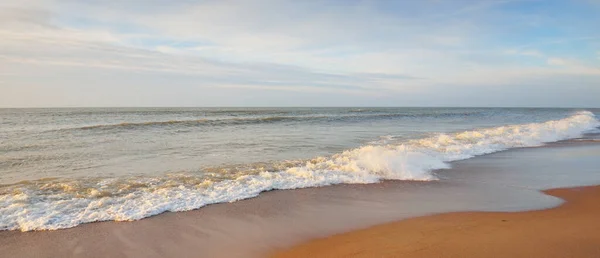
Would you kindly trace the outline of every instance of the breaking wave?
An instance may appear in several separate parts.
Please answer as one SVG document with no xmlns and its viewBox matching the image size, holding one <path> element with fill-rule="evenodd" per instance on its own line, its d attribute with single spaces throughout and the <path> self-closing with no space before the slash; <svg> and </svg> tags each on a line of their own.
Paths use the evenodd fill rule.
<svg viewBox="0 0 600 258">
<path fill-rule="evenodd" d="M 83 223 L 99 221 L 133 221 L 168 211 L 186 211 L 200 208 L 208 204 L 230 202 L 254 197 L 265 191 L 277 189 L 290 189 L 325 186 L 335 184 L 361 184 L 374 183 L 384 180 L 409 180 L 422 181 L 437 180 L 435 170 L 450 168 L 449 162 L 513 148 L 541 146 L 545 143 L 581 137 L 585 133 L 598 127 L 600 123 L 591 112 L 583 111 L 563 119 L 537 123 L 486 128 L 449 134 L 440 134 L 426 138 L 409 140 L 399 144 L 369 145 L 346 151 L 327 157 L 320 157 L 302 162 L 291 162 L 284 166 L 273 166 L 277 169 L 257 170 L 226 176 L 210 173 L 202 175 L 167 175 L 160 177 L 94 178 L 74 180 L 50 179 L 22 182 L 10 185 L 0 186 L 0 230 L 49 230 L 73 227 Z"/>
</svg>

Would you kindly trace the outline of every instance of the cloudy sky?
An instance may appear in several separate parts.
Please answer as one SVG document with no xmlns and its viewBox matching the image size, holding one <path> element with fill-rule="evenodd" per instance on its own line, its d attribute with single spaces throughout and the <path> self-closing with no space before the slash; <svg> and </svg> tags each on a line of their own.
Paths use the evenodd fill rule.
<svg viewBox="0 0 600 258">
<path fill-rule="evenodd" d="M 600 107 L 600 0 L 471 0 L 400 0 L 396 1 L 324 0 L 243 0 L 238 1 L 150 0 L 109 1 L 95 0 L 21 0 L 17 1 L 0 1 L 0 107 L 124 106 L 559 106 Z"/>
</svg>

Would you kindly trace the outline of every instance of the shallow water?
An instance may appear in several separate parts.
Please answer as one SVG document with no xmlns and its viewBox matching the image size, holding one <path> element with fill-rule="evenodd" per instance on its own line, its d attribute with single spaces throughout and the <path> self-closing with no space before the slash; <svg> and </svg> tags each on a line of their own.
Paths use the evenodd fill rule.
<svg viewBox="0 0 600 258">
<path fill-rule="evenodd" d="M 445 174 L 432 171 L 449 167 L 450 162 L 513 148 L 539 146 L 543 143 L 582 137 L 600 125 L 592 110 L 550 109 L 382 108 L 322 108 L 226 109 L 208 108 L 178 109 L 145 108 L 140 109 L 0 109 L 0 184 L 0 229 L 34 230 L 67 228 L 88 222 L 110 220 L 136 220 L 168 211 L 183 211 L 199 208 L 212 203 L 230 202 L 257 196 L 261 192 L 276 189 L 294 189 L 344 183 L 349 184 L 375 183 L 385 179 L 427 181 L 445 180 Z"/>
</svg>

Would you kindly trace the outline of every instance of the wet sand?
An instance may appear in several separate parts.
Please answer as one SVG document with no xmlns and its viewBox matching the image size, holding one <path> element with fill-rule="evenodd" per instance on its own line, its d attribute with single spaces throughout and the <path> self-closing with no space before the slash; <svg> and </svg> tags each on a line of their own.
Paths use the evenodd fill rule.
<svg viewBox="0 0 600 258">
<path fill-rule="evenodd" d="M 566 203 L 556 208 L 537 211 L 510 213 L 496 213 L 474 212 L 452 213 L 417 218 L 391 223 L 311 241 L 274 254 L 273 257 L 283 258 L 288 257 L 546 257 L 600 257 L 600 186 L 549 190 L 545 193 L 565 199 Z"/>
<path fill-rule="evenodd" d="M 551 145 L 540 148 L 515 149 L 453 163 L 453 169 L 435 172 L 441 180 L 429 182 L 386 181 L 378 184 L 360 185 L 339 185 L 327 187 L 267 192 L 257 198 L 231 203 L 211 205 L 195 211 L 168 213 L 133 222 L 109 222 L 91 223 L 64 230 L 31 232 L 0 231 L 0 257 L 266 257 L 274 250 L 283 250 L 306 241 L 375 226 L 390 234 L 395 233 L 387 224 L 398 220 L 434 214 L 464 211 L 518 211 L 550 208 L 562 204 L 562 199 L 540 193 L 538 189 L 600 184 L 600 144 L 571 142 Z M 532 219 L 505 218 L 522 213 L 489 213 L 496 217 L 466 220 L 464 224 L 452 224 L 450 218 L 464 219 L 451 213 L 423 226 L 437 225 L 454 234 L 451 238 L 461 235 L 469 236 L 478 241 L 486 240 L 467 232 L 468 228 L 497 220 L 502 221 L 483 228 L 494 232 L 506 228 L 508 235 L 523 224 L 538 225 L 540 233 L 535 236 L 551 236 L 545 231 L 543 223 L 539 225 Z M 562 237 L 580 247 L 592 240 L 574 228 Z M 563 214 L 562 220 L 580 216 L 580 220 L 598 218 L 599 213 L 591 215 L 583 211 Z M 532 235 L 523 235 L 529 249 L 548 249 L 561 246 L 554 243 L 549 247 L 540 248 Z M 411 244 L 424 236 L 418 224 L 412 223 L 417 236 L 404 235 Z M 386 243 L 396 246 L 410 246 L 399 240 Z M 332 245 L 323 248 L 334 250 L 353 250 Z M 593 223 L 586 230 L 600 232 Z M 378 239 L 380 232 L 366 238 Z M 501 251 L 490 247 L 494 254 Z M 388 247 L 380 247 L 378 251 L 385 251 Z M 561 229 L 550 223 L 553 229 Z M 564 239 L 552 239 L 561 243 Z M 564 207 L 575 205 L 569 202 Z M 482 241 L 473 245 L 484 245 Z M 315 257 L 321 253 L 310 253 Z M 413 220 L 429 219 L 425 217 Z"/>
</svg>

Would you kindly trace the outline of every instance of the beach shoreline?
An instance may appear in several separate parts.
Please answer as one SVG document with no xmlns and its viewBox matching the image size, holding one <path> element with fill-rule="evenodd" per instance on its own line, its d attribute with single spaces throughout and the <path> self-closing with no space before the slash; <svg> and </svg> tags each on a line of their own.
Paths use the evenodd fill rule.
<svg viewBox="0 0 600 258">
<path fill-rule="evenodd" d="M 210 205 L 200 209 L 186 212 L 170 212 L 133 222 L 103 222 L 83 224 L 73 228 L 59 230 L 23 232 L 15 231 L 0 231 L 0 252 L 7 257 L 244 257 L 265 257 L 276 251 L 287 250 L 312 239 L 318 239 L 363 229 L 400 221 L 425 218 L 432 214 L 441 214 L 465 211 L 513 212 L 545 209 L 561 205 L 562 199 L 539 192 L 544 189 L 599 185 L 597 169 L 599 165 L 600 144 L 575 141 L 550 144 L 544 147 L 514 149 L 452 163 L 453 168 L 434 172 L 441 180 L 426 182 L 402 181 L 385 181 L 375 184 L 337 185 L 325 187 L 266 192 L 255 198 L 236 202 Z"/>
<path fill-rule="evenodd" d="M 514 212 L 461 212 L 441 214 L 408 219 L 310 241 L 285 250 L 276 251 L 271 257 L 440 257 L 600 257 L 600 223 L 597 219 L 600 215 L 600 186 L 590 186 L 586 187 L 564 188 L 547 190 L 543 193 L 564 199 L 565 203 L 558 207 L 534 211 Z"/>
</svg>

